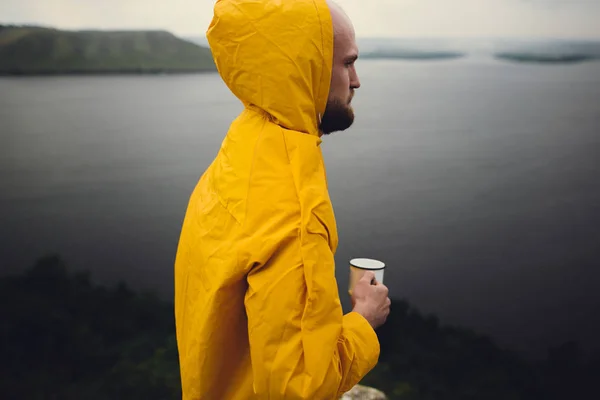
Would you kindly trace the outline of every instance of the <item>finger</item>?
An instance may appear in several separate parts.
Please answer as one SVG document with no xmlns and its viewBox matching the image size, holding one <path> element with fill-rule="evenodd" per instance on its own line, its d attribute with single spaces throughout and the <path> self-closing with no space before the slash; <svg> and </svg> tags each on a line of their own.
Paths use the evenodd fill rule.
<svg viewBox="0 0 600 400">
<path fill-rule="evenodd" d="M 367 281 L 372 283 L 375 279 L 375 274 L 373 273 L 374 272 L 369 271 L 365 272 L 361 279 L 362 280 Z"/>
<path fill-rule="evenodd" d="M 389 288 L 382 283 L 378 283 L 377 286 L 378 291 L 383 294 L 385 294 L 385 297 L 388 297 L 389 292 Z"/>
</svg>

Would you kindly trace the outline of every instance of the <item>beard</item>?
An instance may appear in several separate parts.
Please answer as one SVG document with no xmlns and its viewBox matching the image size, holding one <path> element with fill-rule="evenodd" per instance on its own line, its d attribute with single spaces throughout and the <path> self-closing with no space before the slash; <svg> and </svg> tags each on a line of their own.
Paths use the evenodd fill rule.
<svg viewBox="0 0 600 400">
<path fill-rule="evenodd" d="M 332 99 L 327 101 L 326 109 L 321 119 L 321 122 L 319 127 L 322 133 L 326 135 L 336 131 L 342 131 L 349 128 L 354 123 L 354 112 L 349 103 L 345 103 L 337 99 Z"/>
</svg>

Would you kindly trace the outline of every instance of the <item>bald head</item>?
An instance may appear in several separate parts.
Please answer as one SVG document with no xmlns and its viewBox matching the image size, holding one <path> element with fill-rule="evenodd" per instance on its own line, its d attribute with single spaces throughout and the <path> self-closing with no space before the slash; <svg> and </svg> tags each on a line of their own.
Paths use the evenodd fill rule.
<svg viewBox="0 0 600 400">
<path fill-rule="evenodd" d="M 354 32 L 352 24 L 350 19 L 342 8 L 338 4 L 331 0 L 326 0 L 329 7 L 332 19 L 333 29 L 335 38 L 341 34 L 345 34 L 349 31 Z"/>
<path fill-rule="evenodd" d="M 360 85 L 354 64 L 358 56 L 358 49 L 356 43 L 354 29 L 350 19 L 340 6 L 331 0 L 327 0 L 331 15 L 334 34 L 334 42 L 332 72 L 329 96 L 326 109 L 321 121 L 321 132 L 327 134 L 337 131 L 344 130 L 351 126 L 354 120 L 354 113 L 350 103 L 354 94 L 354 90 L 360 87 Z"/>
</svg>

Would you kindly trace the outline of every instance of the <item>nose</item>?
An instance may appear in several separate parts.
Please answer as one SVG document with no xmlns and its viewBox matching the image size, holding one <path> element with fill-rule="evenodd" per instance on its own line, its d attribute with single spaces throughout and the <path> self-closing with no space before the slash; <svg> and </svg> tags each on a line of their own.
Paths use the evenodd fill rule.
<svg viewBox="0 0 600 400">
<path fill-rule="evenodd" d="M 350 81 L 350 85 L 351 89 L 356 89 L 360 88 L 361 84 L 357 73 L 355 68 L 353 65 L 353 68 L 351 70 Z"/>
</svg>

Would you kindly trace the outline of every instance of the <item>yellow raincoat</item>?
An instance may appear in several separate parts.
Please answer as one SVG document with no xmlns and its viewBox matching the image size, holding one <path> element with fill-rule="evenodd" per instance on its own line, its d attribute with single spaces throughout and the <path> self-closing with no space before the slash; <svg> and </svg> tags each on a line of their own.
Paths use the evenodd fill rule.
<svg viewBox="0 0 600 400">
<path fill-rule="evenodd" d="M 331 16 L 325 0 L 221 0 L 216 2 L 214 18 L 208 30 L 208 38 L 220 75 L 233 93 L 244 103 L 245 109 L 232 124 L 215 159 L 201 178 L 191 197 L 183 225 L 175 265 L 175 312 L 183 394 L 185 400 L 305 399 L 326 400 L 336 399 L 360 381 L 377 363 L 380 349 L 377 335 L 365 319 L 355 312 L 343 315 L 335 276 L 334 255 L 338 240 L 334 215 L 329 196 L 321 151 L 318 121 L 326 106 L 332 69 L 333 35 Z"/>
</svg>

